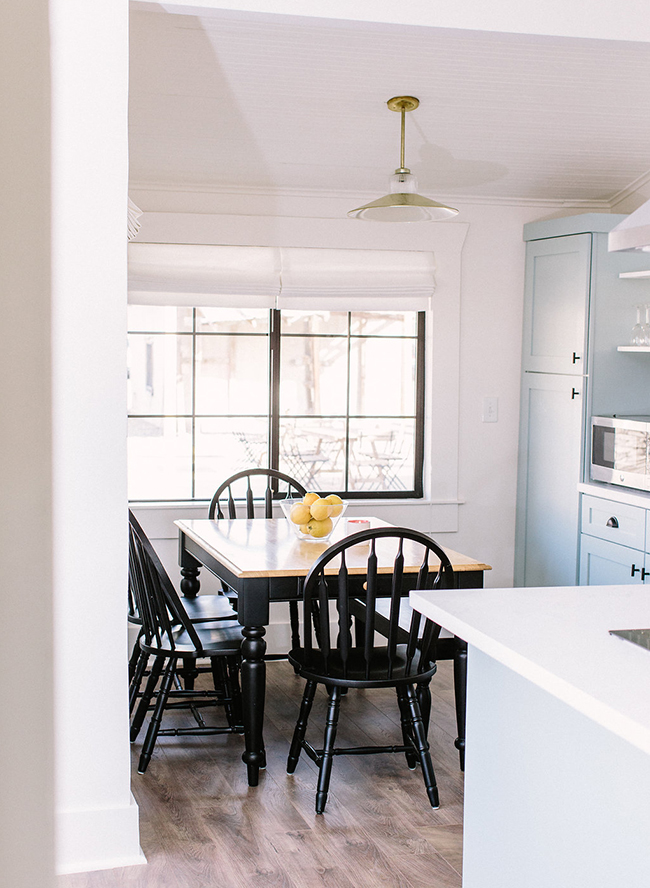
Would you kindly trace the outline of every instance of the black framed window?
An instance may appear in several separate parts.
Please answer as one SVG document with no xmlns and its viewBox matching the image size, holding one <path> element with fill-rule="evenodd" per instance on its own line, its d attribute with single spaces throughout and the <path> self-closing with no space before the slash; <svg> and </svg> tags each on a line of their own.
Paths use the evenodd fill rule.
<svg viewBox="0 0 650 888">
<path fill-rule="evenodd" d="M 222 479 L 241 469 L 259 465 L 279 468 L 313 489 L 338 493 L 347 498 L 422 497 L 424 425 L 424 376 L 425 312 L 319 312 L 133 305 L 129 307 L 128 392 L 129 418 L 129 499 L 143 501 L 208 500 Z"/>
</svg>

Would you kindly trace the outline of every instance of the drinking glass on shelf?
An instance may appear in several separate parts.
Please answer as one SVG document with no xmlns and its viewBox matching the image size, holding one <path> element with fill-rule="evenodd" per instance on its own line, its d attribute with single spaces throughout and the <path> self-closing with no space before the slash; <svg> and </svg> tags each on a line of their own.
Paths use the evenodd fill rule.
<svg viewBox="0 0 650 888">
<path fill-rule="evenodd" d="M 638 304 L 636 307 L 636 322 L 632 330 L 630 344 L 633 346 L 644 346 L 646 343 L 644 326 L 642 323 L 642 312 L 645 306 Z"/>
<path fill-rule="evenodd" d="M 646 346 L 650 347 L 650 302 L 645 305 L 645 322 L 643 325 L 644 342 L 642 343 Z"/>
</svg>

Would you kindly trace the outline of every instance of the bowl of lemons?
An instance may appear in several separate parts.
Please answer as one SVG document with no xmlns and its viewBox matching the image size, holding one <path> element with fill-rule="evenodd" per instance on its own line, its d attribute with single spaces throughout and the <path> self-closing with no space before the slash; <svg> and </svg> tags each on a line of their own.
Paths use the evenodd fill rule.
<svg viewBox="0 0 650 888">
<path fill-rule="evenodd" d="M 347 508 L 347 503 L 343 502 L 338 495 L 332 494 L 325 496 L 310 491 L 301 499 L 289 499 L 280 501 L 283 512 L 290 526 L 298 538 L 302 540 L 326 541 L 331 535 L 336 525 Z"/>
</svg>

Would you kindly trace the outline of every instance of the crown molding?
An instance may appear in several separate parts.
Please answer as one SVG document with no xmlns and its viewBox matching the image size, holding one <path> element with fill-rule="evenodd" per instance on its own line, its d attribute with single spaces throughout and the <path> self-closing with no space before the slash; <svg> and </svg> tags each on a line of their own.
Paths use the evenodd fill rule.
<svg viewBox="0 0 650 888">
<path fill-rule="evenodd" d="M 619 203 L 636 193 L 641 188 L 650 182 L 650 170 L 649 170 L 613 196 L 610 200 L 611 207 L 615 207 Z"/>
<path fill-rule="evenodd" d="M 190 184 L 146 181 L 132 181 L 129 186 L 129 193 L 142 192 L 240 195 L 274 198 L 298 198 L 358 201 L 370 200 L 377 196 L 375 192 L 364 191 L 287 188 L 280 188 L 268 186 L 219 186 L 212 183 L 196 183 Z M 489 195 L 453 194 L 436 194 L 436 199 L 464 204 L 518 206 L 538 206 L 552 208 L 583 208 L 609 210 L 618 202 L 628 196 L 628 188 L 609 199 L 595 199 L 591 200 L 575 199 L 524 198 Z M 650 172 L 629 186 L 629 193 L 633 193 L 636 185 L 644 184 L 650 177 Z"/>
</svg>

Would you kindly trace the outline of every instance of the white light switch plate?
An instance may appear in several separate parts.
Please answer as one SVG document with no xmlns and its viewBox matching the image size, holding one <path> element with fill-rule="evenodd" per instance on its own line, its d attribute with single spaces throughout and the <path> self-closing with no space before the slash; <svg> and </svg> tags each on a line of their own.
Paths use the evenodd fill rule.
<svg viewBox="0 0 650 888">
<path fill-rule="evenodd" d="M 486 397 L 483 399 L 482 422 L 498 422 L 498 398 L 494 397 Z"/>
</svg>

